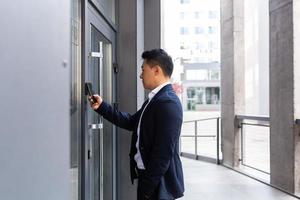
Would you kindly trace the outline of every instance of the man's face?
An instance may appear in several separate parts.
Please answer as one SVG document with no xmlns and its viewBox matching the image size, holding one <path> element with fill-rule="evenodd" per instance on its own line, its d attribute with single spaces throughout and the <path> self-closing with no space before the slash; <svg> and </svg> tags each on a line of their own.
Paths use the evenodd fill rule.
<svg viewBox="0 0 300 200">
<path fill-rule="evenodd" d="M 154 83 L 155 85 L 155 81 L 156 69 L 157 71 L 156 67 L 152 67 L 152 69 L 149 64 L 148 65 L 146 61 L 144 61 L 142 67 L 142 72 L 140 76 L 141 80 L 142 78 L 143 85 L 145 89 L 153 90 L 155 88 Z"/>
</svg>

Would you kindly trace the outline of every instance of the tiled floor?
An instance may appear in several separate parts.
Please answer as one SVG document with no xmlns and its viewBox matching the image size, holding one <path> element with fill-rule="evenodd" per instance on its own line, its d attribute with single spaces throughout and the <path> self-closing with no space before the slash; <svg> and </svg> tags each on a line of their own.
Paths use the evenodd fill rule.
<svg viewBox="0 0 300 200">
<path fill-rule="evenodd" d="M 179 200 L 296 200 L 297 198 L 292 197 L 282 192 L 257 181 L 227 168 L 213 164 L 200 161 L 197 161 L 185 158 L 182 159 L 184 170 L 186 192 L 184 197 Z"/>
</svg>

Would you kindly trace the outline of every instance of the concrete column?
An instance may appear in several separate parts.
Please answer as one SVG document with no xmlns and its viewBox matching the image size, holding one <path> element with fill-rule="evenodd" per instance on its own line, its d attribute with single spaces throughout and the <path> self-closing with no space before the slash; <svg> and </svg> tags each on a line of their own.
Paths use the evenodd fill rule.
<svg viewBox="0 0 300 200">
<path fill-rule="evenodd" d="M 141 55 L 144 50 L 148 50 L 160 47 L 160 0 L 147 1 L 141 0 L 120 0 L 118 4 L 118 14 L 117 55 L 119 67 L 118 82 L 118 95 L 119 109 L 125 111 L 133 113 L 140 108 L 145 98 L 143 86 L 139 76 L 141 72 L 142 59 Z M 118 162 L 117 166 L 118 188 L 118 195 L 117 199 L 136 199 L 136 183 L 133 187 L 130 182 L 129 159 L 128 152 L 129 154 L 131 139 L 131 133 L 123 130 L 119 129 L 117 137 L 117 155 Z"/>
<path fill-rule="evenodd" d="M 154 0 L 148 1 L 150 0 L 145 0 L 144 3 L 144 8 L 145 16 L 144 20 L 145 42 L 144 41 L 145 46 L 145 50 L 149 50 L 155 48 L 160 48 L 161 46 L 161 0 Z"/>
<path fill-rule="evenodd" d="M 140 83 L 138 76 L 140 72 L 141 60 L 141 54 L 144 48 L 144 39 L 143 21 L 142 21 L 144 13 L 143 6 L 143 0 L 120 0 L 118 3 L 118 18 L 117 25 L 118 23 L 117 44 L 117 61 L 119 65 L 118 82 L 118 95 L 119 109 L 126 112 L 135 113 L 142 102 L 144 98 L 144 92 Z M 137 184 L 131 186 L 130 173 L 129 155 L 131 139 L 131 133 L 122 129 L 118 129 L 117 138 L 117 199 L 122 200 L 129 199 L 136 200 L 136 188 Z"/>
<path fill-rule="evenodd" d="M 144 50 L 150 50 L 156 48 L 160 48 L 161 46 L 161 0 L 154 0 L 148 1 L 150 0 L 144 0 Z M 144 96 L 147 97 L 149 92 L 147 89 L 144 93 Z"/>
<path fill-rule="evenodd" d="M 244 12 L 243 1 L 225 0 L 221 0 L 221 84 L 222 92 L 221 96 L 222 102 L 221 101 L 222 133 L 222 142 L 223 164 L 230 167 L 234 167 L 238 165 L 239 151 L 239 130 L 235 123 L 235 115 L 243 113 L 244 109 L 244 42 L 244 23 L 243 14 Z"/>
<path fill-rule="evenodd" d="M 294 37 L 293 35 L 294 41 L 294 94 L 294 118 L 296 119 L 300 119 L 300 62 L 300 29 L 300 25 L 299 21 L 300 17 L 300 1 L 294 1 L 293 4 L 293 18 L 294 24 L 293 22 Z M 295 160 L 294 164 L 295 168 L 295 192 L 299 197 L 300 195 L 300 125 L 296 126 L 294 131 L 295 137 L 295 142 L 294 140 L 295 148 Z"/>
<path fill-rule="evenodd" d="M 299 59 L 295 53 L 299 52 L 295 44 L 299 44 L 298 38 L 299 36 L 299 28 L 295 22 L 299 19 L 299 12 L 295 6 L 299 6 L 299 2 L 291 0 L 270 0 L 270 99 L 273 99 L 270 103 L 270 150 L 271 184 L 292 193 L 299 190 L 299 158 L 300 154 L 299 147 L 299 132 L 295 124 L 295 118 L 299 117 L 299 105 L 300 101 L 299 94 L 299 67 L 297 61 Z M 295 11 L 295 16 L 292 15 Z"/>
</svg>

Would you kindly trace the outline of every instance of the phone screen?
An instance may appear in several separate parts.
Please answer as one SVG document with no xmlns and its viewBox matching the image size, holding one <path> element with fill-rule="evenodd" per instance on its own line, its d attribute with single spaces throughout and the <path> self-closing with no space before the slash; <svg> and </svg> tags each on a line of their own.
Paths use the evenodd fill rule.
<svg viewBox="0 0 300 200">
<path fill-rule="evenodd" d="M 90 83 L 85 83 L 85 94 L 91 96 L 95 95 L 94 94 L 93 90 L 92 89 L 92 84 Z"/>
<path fill-rule="evenodd" d="M 93 95 L 95 94 L 93 90 L 92 89 L 92 84 L 90 82 L 86 82 L 88 83 L 85 83 L 85 94 L 92 97 L 92 99 L 90 100 L 92 103 L 96 103 L 97 101 L 95 97 Z"/>
</svg>

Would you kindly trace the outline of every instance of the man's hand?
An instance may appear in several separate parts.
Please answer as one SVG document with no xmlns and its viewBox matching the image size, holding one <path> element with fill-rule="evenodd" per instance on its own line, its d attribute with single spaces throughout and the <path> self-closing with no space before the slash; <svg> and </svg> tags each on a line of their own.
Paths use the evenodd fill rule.
<svg viewBox="0 0 300 200">
<path fill-rule="evenodd" d="M 92 108 L 95 110 L 97 110 L 100 106 L 103 100 L 101 99 L 103 98 L 98 95 L 97 94 L 93 95 L 94 98 L 91 97 L 93 96 L 89 96 L 88 98 Z M 96 102 L 93 101 L 93 99 L 96 99 Z"/>
</svg>

